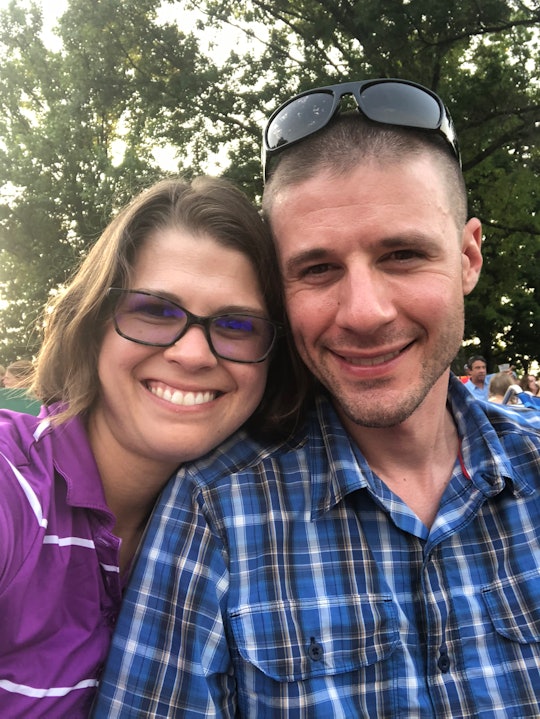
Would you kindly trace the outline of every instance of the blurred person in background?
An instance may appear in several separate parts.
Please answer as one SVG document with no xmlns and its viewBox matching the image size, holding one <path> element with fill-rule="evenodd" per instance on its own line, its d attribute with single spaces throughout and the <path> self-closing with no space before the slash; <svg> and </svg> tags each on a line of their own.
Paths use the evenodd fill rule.
<svg viewBox="0 0 540 719">
<path fill-rule="evenodd" d="M 531 373 L 527 373 L 519 380 L 519 384 L 524 391 L 534 396 L 540 396 L 540 385 L 536 376 Z"/>
<path fill-rule="evenodd" d="M 488 400 L 489 394 L 489 383 L 492 376 L 487 374 L 487 364 L 485 358 L 480 355 L 475 355 L 470 357 L 467 363 L 469 370 L 469 378 L 463 385 L 478 399 Z"/>
<path fill-rule="evenodd" d="M 32 361 L 26 359 L 22 359 L 13 362 L 7 366 L 3 380 L 3 386 L 7 388 L 19 388 L 28 384 L 32 376 L 34 367 Z"/>
<path fill-rule="evenodd" d="M 514 383 L 513 377 L 507 372 L 504 371 L 493 374 L 489 383 L 488 398 L 490 402 L 494 402 L 500 404 L 502 404 L 507 391 Z M 517 400 L 515 396 L 512 396 L 508 402 L 510 404 L 517 404 Z"/>
</svg>

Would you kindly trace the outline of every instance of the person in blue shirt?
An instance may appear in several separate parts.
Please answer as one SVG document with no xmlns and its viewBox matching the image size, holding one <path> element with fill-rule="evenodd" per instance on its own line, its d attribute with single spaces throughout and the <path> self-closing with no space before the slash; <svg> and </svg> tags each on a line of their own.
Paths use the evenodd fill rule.
<svg viewBox="0 0 540 719">
<path fill-rule="evenodd" d="M 400 79 L 381 79 L 316 88 L 291 99 L 274 112 L 264 132 L 265 187 L 263 205 L 278 252 L 289 323 L 296 347 L 312 378 L 303 420 L 286 441 L 261 444 L 242 431 L 200 461 L 183 467 L 165 489 L 153 515 L 121 611 L 95 709 L 94 717 L 160 717 L 240 719 L 429 719 L 539 717 L 540 711 L 540 424 L 536 412 L 515 412 L 475 400 L 449 369 L 464 337 L 464 297 L 475 288 L 482 266 L 480 220 L 469 218 L 458 147 L 450 116 L 441 99 L 427 88 Z M 352 96 L 359 111 L 341 112 L 343 98 Z"/>
<path fill-rule="evenodd" d="M 487 363 L 485 358 L 480 355 L 475 355 L 470 357 L 467 364 L 469 369 L 469 379 L 464 384 L 474 397 L 488 401 L 489 397 L 489 385 L 493 374 L 487 374 Z"/>
</svg>

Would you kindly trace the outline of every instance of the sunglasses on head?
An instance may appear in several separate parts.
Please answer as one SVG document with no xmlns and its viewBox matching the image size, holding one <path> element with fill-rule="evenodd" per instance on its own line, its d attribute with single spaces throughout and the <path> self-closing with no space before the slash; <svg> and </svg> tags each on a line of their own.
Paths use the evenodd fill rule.
<svg viewBox="0 0 540 719">
<path fill-rule="evenodd" d="M 368 119 L 377 123 L 417 129 L 438 134 L 445 139 L 455 158 L 460 162 L 460 154 L 457 138 L 451 117 L 442 100 L 431 90 L 413 82 L 397 79 L 376 79 L 351 82 L 311 89 L 295 96 L 280 106 L 272 115 L 263 133 L 262 159 L 264 181 L 268 180 L 270 160 L 284 150 L 326 127 L 339 112 L 344 96 L 352 95 L 360 112 Z"/>
</svg>

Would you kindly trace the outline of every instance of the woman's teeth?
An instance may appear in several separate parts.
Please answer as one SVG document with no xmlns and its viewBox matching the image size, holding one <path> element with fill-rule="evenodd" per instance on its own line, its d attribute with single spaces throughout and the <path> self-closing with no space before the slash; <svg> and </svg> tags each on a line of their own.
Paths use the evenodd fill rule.
<svg viewBox="0 0 540 719">
<path fill-rule="evenodd" d="M 148 389 L 155 395 L 176 405 L 187 406 L 191 406 L 210 402 L 215 399 L 217 393 L 208 391 L 206 392 L 194 392 L 190 391 L 186 392 L 177 389 L 175 390 L 167 388 L 157 387 L 151 387 Z"/>
</svg>

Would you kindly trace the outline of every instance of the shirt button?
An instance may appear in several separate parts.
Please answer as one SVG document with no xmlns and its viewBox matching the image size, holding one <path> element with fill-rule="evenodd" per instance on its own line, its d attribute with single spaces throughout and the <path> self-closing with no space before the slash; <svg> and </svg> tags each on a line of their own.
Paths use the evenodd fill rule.
<svg viewBox="0 0 540 719">
<path fill-rule="evenodd" d="M 315 641 L 314 637 L 312 637 L 310 645 L 308 649 L 308 655 L 312 661 L 320 661 L 323 656 L 323 647 L 319 643 Z"/>
<path fill-rule="evenodd" d="M 439 670 L 443 673 L 447 673 L 450 668 L 450 660 L 446 651 L 442 651 L 439 658 L 437 662 Z"/>
</svg>

